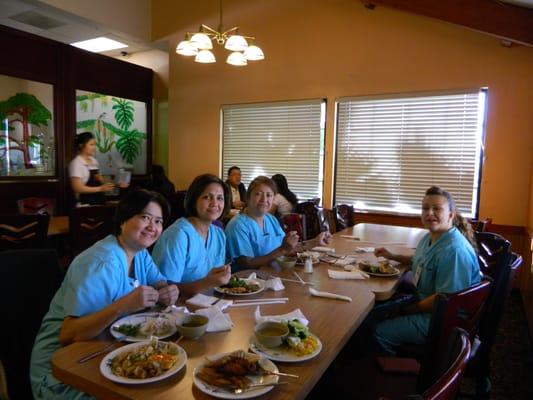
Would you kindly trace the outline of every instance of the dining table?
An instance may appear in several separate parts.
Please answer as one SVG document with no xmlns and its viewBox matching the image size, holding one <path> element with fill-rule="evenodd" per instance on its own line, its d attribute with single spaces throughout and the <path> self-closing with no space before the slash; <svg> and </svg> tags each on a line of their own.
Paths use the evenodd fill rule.
<svg viewBox="0 0 533 400">
<path fill-rule="evenodd" d="M 48 230 L 48 236 L 54 236 L 68 234 L 69 230 L 69 216 L 52 216 L 49 223 Z"/>
<path fill-rule="evenodd" d="M 266 399 L 304 399 L 352 336 L 374 305 L 377 298 L 385 299 L 393 294 L 398 281 L 398 276 L 384 277 L 371 276 L 367 279 L 346 280 L 329 278 L 327 270 L 340 268 L 320 261 L 315 265 L 312 273 L 304 273 L 303 265 L 290 268 L 282 268 L 276 262 L 255 271 L 260 276 L 283 278 L 284 289 L 277 291 L 267 289 L 246 299 L 289 298 L 286 303 L 244 307 L 230 307 L 226 310 L 234 324 L 230 331 L 205 334 L 197 339 L 182 339 L 179 344 L 187 354 L 187 364 L 177 373 L 161 381 L 139 385 L 115 383 L 104 377 L 100 371 L 101 355 L 85 363 L 77 362 L 83 356 L 103 348 L 114 339 L 107 331 L 92 340 L 77 342 L 61 348 L 52 357 L 53 374 L 59 380 L 81 391 L 100 398 L 127 399 L 206 399 L 211 397 L 198 389 L 193 382 L 193 370 L 209 356 L 241 349 L 248 350 L 253 338 L 256 308 L 264 316 L 284 314 L 299 309 L 309 321 L 310 332 L 318 337 L 323 348 L 314 358 L 300 362 L 275 362 L 280 372 L 298 375 L 298 379 L 280 377 L 289 384 L 275 387 L 259 398 Z M 361 223 L 334 234 L 330 245 L 337 254 L 351 255 L 363 248 L 367 251 L 372 247 L 384 246 L 402 254 L 410 254 L 425 233 L 423 229 Z M 349 297 L 350 301 L 311 296 L 309 287 Z M 297 283 L 295 272 L 305 281 L 314 285 Z M 213 295 L 212 289 L 203 294 Z M 124 344 L 117 342 L 115 348 Z M 187 306 L 193 311 L 194 307 Z"/>
</svg>

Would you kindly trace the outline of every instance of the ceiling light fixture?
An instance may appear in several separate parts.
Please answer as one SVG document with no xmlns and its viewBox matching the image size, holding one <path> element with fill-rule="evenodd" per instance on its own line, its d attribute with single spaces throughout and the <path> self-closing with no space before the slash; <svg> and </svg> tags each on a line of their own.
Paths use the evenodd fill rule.
<svg viewBox="0 0 533 400">
<path fill-rule="evenodd" d="M 125 44 L 105 37 L 98 37 L 96 38 L 87 40 L 73 43 L 71 45 L 79 48 L 93 52 L 101 52 L 124 48 L 129 46 Z"/>
<path fill-rule="evenodd" d="M 253 44 L 255 39 L 254 37 L 244 36 L 238 34 L 238 27 L 234 27 L 228 30 L 224 31 L 222 21 L 222 0 L 219 0 L 219 20 L 218 31 L 204 24 L 200 26 L 199 32 L 195 33 L 186 33 L 185 39 L 178 44 L 176 48 L 176 53 L 185 56 L 195 56 L 195 61 L 201 63 L 213 63 L 217 61 L 212 51 L 213 47 L 212 43 L 216 41 L 217 44 L 222 45 L 231 52 L 226 60 L 227 63 L 236 66 L 243 66 L 247 65 L 248 61 L 264 60 L 264 53 L 259 47 Z"/>
</svg>

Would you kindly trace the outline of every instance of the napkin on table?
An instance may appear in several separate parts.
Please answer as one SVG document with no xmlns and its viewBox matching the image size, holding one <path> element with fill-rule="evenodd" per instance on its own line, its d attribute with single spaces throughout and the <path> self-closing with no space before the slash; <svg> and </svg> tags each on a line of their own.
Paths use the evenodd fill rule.
<svg viewBox="0 0 533 400">
<path fill-rule="evenodd" d="M 309 321 L 303 314 L 300 309 L 296 309 L 286 314 L 280 315 L 276 315 L 262 316 L 260 311 L 260 307 L 258 306 L 255 312 L 255 319 L 256 323 L 259 323 L 267 321 L 272 321 L 281 322 L 296 319 L 305 326 L 309 325 Z"/>
<path fill-rule="evenodd" d="M 374 247 L 356 247 L 355 250 L 356 253 L 373 253 L 375 249 Z"/>
<path fill-rule="evenodd" d="M 318 291 L 315 289 L 310 287 L 309 290 L 310 294 L 314 296 L 327 298 L 336 299 L 347 301 L 351 302 L 352 300 L 350 297 L 327 292 Z"/>
<path fill-rule="evenodd" d="M 213 296 L 209 296 L 199 293 L 197 293 L 197 294 L 187 300 L 186 299 L 186 303 L 192 305 L 200 307 L 208 307 L 218 300 L 218 298 Z"/>
<path fill-rule="evenodd" d="M 265 281 L 265 287 L 266 289 L 270 289 L 274 291 L 279 291 L 285 289 L 285 287 L 279 277 L 275 277 Z M 258 279 L 257 274 L 254 272 L 249 275 L 247 279 Z"/>
<path fill-rule="evenodd" d="M 321 246 L 316 246 L 318 247 L 314 247 L 310 250 L 314 251 L 319 252 L 335 253 L 335 249 L 331 247 Z"/>
<path fill-rule="evenodd" d="M 211 306 L 211 307 L 200 309 L 196 311 L 196 314 L 203 315 L 210 319 L 206 330 L 208 332 L 219 332 L 224 331 L 231 330 L 233 323 L 229 315 L 228 314 L 224 314 L 218 306 Z"/>
<path fill-rule="evenodd" d="M 333 279 L 365 279 L 369 277 L 366 273 L 357 270 L 349 271 L 329 270 L 328 268 L 328 276 Z"/>
</svg>

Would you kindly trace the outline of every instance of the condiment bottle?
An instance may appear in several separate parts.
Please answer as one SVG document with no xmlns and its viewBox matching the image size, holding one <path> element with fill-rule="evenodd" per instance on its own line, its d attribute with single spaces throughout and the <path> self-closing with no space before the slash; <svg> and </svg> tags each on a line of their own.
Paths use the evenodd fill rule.
<svg viewBox="0 0 533 400">
<path fill-rule="evenodd" d="M 313 273 L 313 266 L 312 259 L 311 257 L 307 257 L 305 260 L 304 269 L 304 273 Z"/>
</svg>

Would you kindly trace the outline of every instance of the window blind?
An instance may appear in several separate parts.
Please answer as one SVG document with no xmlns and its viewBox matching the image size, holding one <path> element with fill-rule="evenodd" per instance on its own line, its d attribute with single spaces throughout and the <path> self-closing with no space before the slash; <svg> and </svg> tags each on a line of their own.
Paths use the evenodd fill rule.
<svg viewBox="0 0 533 400">
<path fill-rule="evenodd" d="M 452 94 L 392 97 L 340 99 L 337 103 L 337 133 L 335 202 L 353 204 L 359 209 L 414 214 L 420 213 L 421 201 L 426 189 L 433 185 L 439 186 L 452 193 L 463 216 L 476 217 L 481 157 L 482 128 L 484 121 L 485 90 L 477 90 Z"/>
<path fill-rule="evenodd" d="M 322 99 L 313 101 L 274 103 L 244 105 L 229 105 L 222 108 L 223 173 L 226 174 L 229 167 L 236 165 L 241 168 L 242 180 L 246 186 L 258 175 L 271 176 L 278 173 L 283 174 L 287 179 L 290 188 L 298 197 L 300 201 L 321 196 L 323 177 L 323 144 L 325 103 Z"/>
</svg>

